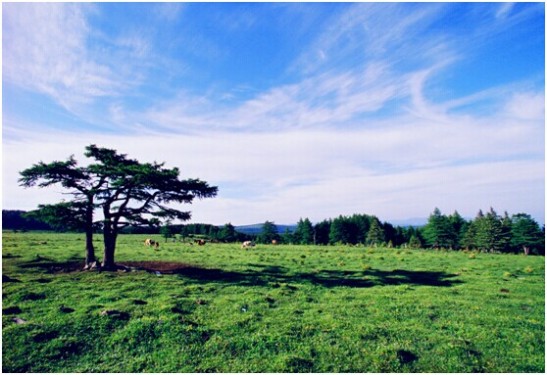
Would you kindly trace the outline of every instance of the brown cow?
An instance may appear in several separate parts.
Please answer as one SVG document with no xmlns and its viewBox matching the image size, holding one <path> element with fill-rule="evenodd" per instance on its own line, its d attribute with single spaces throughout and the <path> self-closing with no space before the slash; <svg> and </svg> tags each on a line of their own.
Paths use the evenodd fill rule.
<svg viewBox="0 0 547 375">
<path fill-rule="evenodd" d="M 145 246 L 150 246 L 148 247 L 154 246 L 155 249 L 158 249 L 159 247 L 159 242 L 148 238 L 148 239 L 145 240 L 144 243 Z"/>
</svg>

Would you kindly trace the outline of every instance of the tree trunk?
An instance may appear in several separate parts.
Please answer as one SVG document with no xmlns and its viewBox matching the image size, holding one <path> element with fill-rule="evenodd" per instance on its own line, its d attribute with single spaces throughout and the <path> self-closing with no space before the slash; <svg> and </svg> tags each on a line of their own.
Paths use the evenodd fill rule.
<svg viewBox="0 0 547 375">
<path fill-rule="evenodd" d="M 93 244 L 93 230 L 88 228 L 86 228 L 86 252 L 85 265 L 84 269 L 88 269 L 95 268 L 97 265 L 95 254 L 95 250 Z"/>
<path fill-rule="evenodd" d="M 524 246 L 523 244 L 523 250 L 525 255 L 529 255 L 530 252 L 530 248 L 528 246 Z"/>
<path fill-rule="evenodd" d="M 89 269 L 96 268 L 97 266 L 95 251 L 93 243 L 93 197 L 88 195 L 88 201 L 86 213 L 86 225 L 85 229 L 86 235 L 86 252 L 85 265 L 84 269 Z"/>
<path fill-rule="evenodd" d="M 105 231 L 104 238 L 104 251 L 102 265 L 102 270 L 116 270 L 117 268 L 114 259 L 116 240 L 116 235 L 110 231 L 109 231 L 108 235 Z"/>
<path fill-rule="evenodd" d="M 117 269 L 114 259 L 116 240 L 117 234 L 115 229 L 114 224 L 111 218 L 108 214 L 109 207 L 105 207 L 107 208 L 103 208 L 105 215 L 104 225 L 103 229 L 104 249 L 103 260 L 101 266 L 103 270 L 112 271 Z"/>
</svg>

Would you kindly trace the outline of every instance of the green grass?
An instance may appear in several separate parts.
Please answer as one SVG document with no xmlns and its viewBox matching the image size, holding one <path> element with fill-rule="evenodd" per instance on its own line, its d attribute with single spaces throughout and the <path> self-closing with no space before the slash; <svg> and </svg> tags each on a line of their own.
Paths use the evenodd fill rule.
<svg viewBox="0 0 547 375">
<path fill-rule="evenodd" d="M 238 244 L 208 244 L 204 247 L 162 242 L 158 252 L 142 245 L 145 236 L 129 235 L 119 237 L 116 262 L 167 262 L 171 264 L 151 263 L 157 270 L 168 267 L 170 271 L 159 274 L 143 271 L 108 273 L 74 271 L 81 262 L 85 242 L 83 235 L 3 232 L 3 288 L 2 343 L 4 372 L 523 372 L 545 372 L 545 327 L 544 323 L 545 265 L 543 257 L 336 246 L 259 246 L 250 250 L 241 249 Z M 15 317 L 23 319 L 25 324 L 14 323 Z M 96 246 L 102 248 L 98 235 Z"/>
</svg>

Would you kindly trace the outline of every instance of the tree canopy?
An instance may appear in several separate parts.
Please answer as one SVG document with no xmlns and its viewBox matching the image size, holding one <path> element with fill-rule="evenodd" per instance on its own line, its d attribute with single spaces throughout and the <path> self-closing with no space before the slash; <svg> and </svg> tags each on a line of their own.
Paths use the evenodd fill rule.
<svg viewBox="0 0 547 375">
<path fill-rule="evenodd" d="M 103 231 L 104 251 L 102 265 L 104 269 L 116 269 L 114 257 L 117 235 L 124 227 L 149 225 L 158 226 L 164 221 L 175 220 L 188 220 L 192 213 L 174 208 L 172 204 L 190 203 L 196 198 L 200 199 L 216 196 L 218 188 L 198 179 L 179 179 L 179 168 L 164 168 L 164 163 L 142 163 L 114 150 L 90 145 L 85 148 L 85 156 L 94 161 L 85 167 L 79 166 L 72 155 L 65 161 L 55 161 L 48 164 L 41 162 L 21 172 L 20 185 L 27 187 L 35 186 L 42 187 L 59 184 L 66 189 L 73 199 L 65 204 L 67 209 L 80 208 L 87 237 L 86 254 L 86 266 L 95 261 L 91 238 L 93 234 L 94 215 L 96 209 L 100 209 L 102 216 L 100 223 Z M 46 211 L 42 210 L 44 219 L 49 220 Z"/>
</svg>

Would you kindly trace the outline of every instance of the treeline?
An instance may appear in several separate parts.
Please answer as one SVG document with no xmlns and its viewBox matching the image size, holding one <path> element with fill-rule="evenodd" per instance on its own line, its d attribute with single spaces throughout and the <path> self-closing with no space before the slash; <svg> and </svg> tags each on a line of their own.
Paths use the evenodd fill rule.
<svg viewBox="0 0 547 375">
<path fill-rule="evenodd" d="M 376 216 L 364 215 L 340 216 L 334 219 L 325 220 L 314 225 L 307 219 L 300 219 L 294 233 L 287 233 L 281 236 L 284 242 L 296 244 L 316 244 L 320 245 L 337 244 L 345 244 L 373 246 L 448 249 L 457 250 L 461 249 L 474 250 L 485 252 L 495 252 L 535 254 L 544 255 L 545 241 L 545 227 L 541 228 L 537 222 L 528 214 L 521 213 L 510 216 L 506 213 L 502 216 L 498 215 L 492 207 L 485 215 L 481 209 L 473 220 L 465 220 L 457 211 L 450 215 L 444 215 L 437 207 L 429 217 L 426 225 L 422 227 L 395 227 L 389 223 L 380 221 Z"/>
<path fill-rule="evenodd" d="M 195 223 L 197 224 L 186 224 L 164 225 L 156 228 L 128 227 L 123 230 L 122 233 L 131 234 L 157 234 L 161 235 L 166 239 L 173 238 L 183 240 L 187 238 L 202 238 L 210 241 L 227 242 L 240 242 L 253 239 L 253 237 L 237 231 L 233 225 L 229 223 L 221 227 L 209 224 Z"/>
<path fill-rule="evenodd" d="M 509 216 L 507 212 L 499 216 L 492 207 L 485 215 L 481 209 L 473 220 L 466 220 L 457 211 L 450 215 L 443 214 L 437 207 L 429 217 L 426 225 L 421 227 L 403 227 L 380 221 L 375 215 L 357 214 L 329 219 L 313 224 L 308 218 L 300 219 L 293 233 L 288 230 L 283 233 L 278 233 L 277 227 L 273 222 L 267 221 L 262 225 L 261 232 L 256 235 L 250 235 L 239 232 L 229 223 L 219 227 L 211 224 L 183 224 L 124 228 L 122 233 L 139 234 L 158 234 L 166 238 L 175 238 L 182 239 L 196 237 L 219 242 L 239 242 L 249 240 L 267 244 L 273 241 L 279 243 L 309 245 L 329 245 L 340 244 L 374 246 L 445 249 L 459 250 L 463 249 L 487 252 L 520 253 L 545 255 L 545 227 L 541 228 L 537 222 L 528 214 L 520 213 Z M 3 229 L 24 230 L 52 230 L 49 225 L 34 219 L 25 217 L 25 211 L 15 211 L 3 210 Z M 65 228 L 57 226 L 56 231 L 70 231 L 74 229 L 69 226 Z"/>
<path fill-rule="evenodd" d="M 158 234 L 168 238 L 179 237 L 183 238 L 190 237 L 197 237 L 224 242 L 239 242 L 254 239 L 254 237 L 238 232 L 233 225 L 227 224 L 221 227 L 210 224 L 194 223 L 190 224 L 178 224 L 159 226 L 129 226 L 121 230 L 121 233 L 128 234 Z M 56 222 L 55 226 L 48 224 L 44 221 L 39 220 L 39 216 L 33 211 L 28 212 L 20 210 L 2 210 L 2 228 L 5 230 L 28 231 L 38 230 L 43 231 L 71 232 L 78 231 L 83 232 L 83 228 L 76 228 L 70 221 L 60 222 Z M 99 234 L 102 230 L 101 223 L 99 222 L 94 224 L 94 232 Z"/>
<path fill-rule="evenodd" d="M 427 225 L 421 231 L 422 237 L 427 247 L 459 249 L 473 249 L 485 252 L 494 252 L 536 254 L 545 255 L 545 227 L 541 228 L 537 222 L 528 214 L 520 213 L 509 216 L 506 211 L 501 217 L 492 207 L 485 215 L 481 209 L 472 221 L 466 221 L 456 212 L 449 216 L 443 215 L 437 207 L 429 217 Z"/>
<path fill-rule="evenodd" d="M 2 210 L 2 228 L 6 230 L 11 230 L 28 231 L 33 230 L 48 231 L 53 229 L 50 225 L 42 221 L 26 216 L 27 211 L 17 210 Z"/>
</svg>

